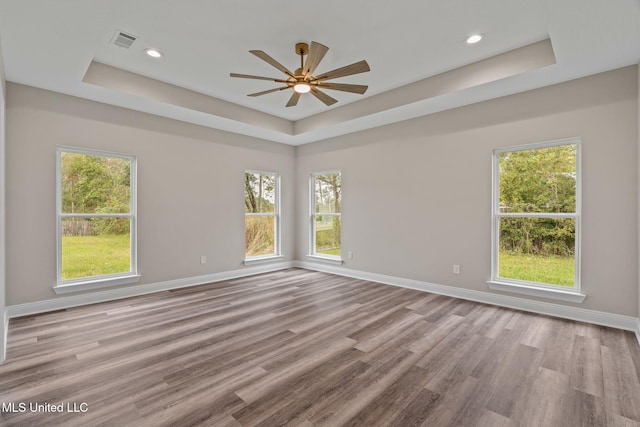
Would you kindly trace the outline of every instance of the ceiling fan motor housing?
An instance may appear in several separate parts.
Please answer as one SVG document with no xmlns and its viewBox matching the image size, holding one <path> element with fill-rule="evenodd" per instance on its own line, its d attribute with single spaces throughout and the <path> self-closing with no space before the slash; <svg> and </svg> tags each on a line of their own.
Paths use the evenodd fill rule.
<svg viewBox="0 0 640 427">
<path fill-rule="evenodd" d="M 329 48 L 312 40 L 310 45 L 305 42 L 298 42 L 295 46 L 295 53 L 300 56 L 300 68 L 292 72 L 265 52 L 260 50 L 250 50 L 250 52 L 286 75 L 286 79 L 281 79 L 243 74 L 231 73 L 231 77 L 265 80 L 269 80 L 286 85 L 284 86 L 250 94 L 248 96 L 259 96 L 292 88 L 294 92 L 285 107 L 291 107 L 297 105 L 300 95 L 309 92 L 327 106 L 332 105 L 338 101 L 321 90 L 326 89 L 360 94 L 364 94 L 367 89 L 366 85 L 336 83 L 326 81 L 333 79 L 370 71 L 369 65 L 364 60 L 318 75 L 314 76 L 314 71 L 326 53 Z"/>
</svg>

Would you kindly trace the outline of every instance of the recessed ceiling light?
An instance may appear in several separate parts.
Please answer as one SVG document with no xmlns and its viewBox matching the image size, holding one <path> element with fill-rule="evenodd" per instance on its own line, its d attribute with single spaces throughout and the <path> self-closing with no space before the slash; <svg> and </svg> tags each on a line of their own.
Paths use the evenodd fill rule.
<svg viewBox="0 0 640 427">
<path fill-rule="evenodd" d="M 480 41 L 483 37 L 483 35 L 481 34 L 473 34 L 466 39 L 466 43 L 469 44 L 474 44 Z"/>
<path fill-rule="evenodd" d="M 150 48 L 146 48 L 145 51 L 147 55 L 153 58 L 161 58 L 163 55 L 164 54 L 160 51 L 156 49 Z"/>
</svg>

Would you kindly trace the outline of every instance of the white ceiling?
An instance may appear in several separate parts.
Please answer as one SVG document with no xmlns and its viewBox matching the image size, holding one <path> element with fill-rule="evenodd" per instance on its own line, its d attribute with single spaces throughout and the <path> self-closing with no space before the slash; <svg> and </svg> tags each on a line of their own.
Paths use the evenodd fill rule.
<svg viewBox="0 0 640 427">
<path fill-rule="evenodd" d="M 207 126 L 296 145 L 527 90 L 640 62 L 640 0 L 411 0 L 359 0 L 312 3 L 287 0 L 108 0 L 0 0 L 0 33 L 7 80 Z M 329 108 L 310 95 L 303 95 L 297 107 L 285 108 L 291 91 L 277 92 L 254 98 L 246 94 L 276 87 L 273 82 L 229 78 L 230 72 L 283 78 L 279 71 L 247 52 L 252 49 L 263 50 L 290 69 L 299 67 L 299 57 L 294 54 L 295 42 L 314 40 L 330 47 L 316 74 L 366 59 L 372 71 L 334 81 L 342 83 L 358 83 L 370 86 L 365 95 L 326 91 L 340 101 Z M 555 64 L 446 93 L 398 103 L 392 96 L 401 94 L 404 86 L 549 38 L 555 55 Z M 206 95 L 212 106 L 233 111 L 231 115 L 177 105 L 160 96 L 155 97 L 82 82 L 93 61 Z M 118 29 L 139 37 L 129 50 L 114 46 L 110 41 Z M 156 47 L 165 53 L 164 59 L 154 60 L 144 54 L 145 47 Z M 484 33 L 485 39 L 472 47 L 463 41 L 470 33 Z M 249 123 L 244 117 L 258 114 L 262 117 Z M 377 108 L 366 108 L 374 102 L 380 103 Z"/>
</svg>

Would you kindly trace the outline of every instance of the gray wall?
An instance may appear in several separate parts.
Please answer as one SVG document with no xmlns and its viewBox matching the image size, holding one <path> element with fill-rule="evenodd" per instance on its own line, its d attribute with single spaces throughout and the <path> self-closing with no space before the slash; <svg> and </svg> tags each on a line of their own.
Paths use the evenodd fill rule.
<svg viewBox="0 0 640 427">
<path fill-rule="evenodd" d="M 297 257 L 304 260 L 309 248 L 308 179 L 313 170 L 341 169 L 343 174 L 343 254 L 352 250 L 354 259 L 345 261 L 346 268 L 489 292 L 486 282 L 490 277 L 491 203 L 491 151 L 496 148 L 581 136 L 583 144 L 582 288 L 588 297 L 580 307 L 631 316 L 638 315 L 637 196 L 638 73 L 634 66 L 558 85 L 473 105 L 299 147 L 297 151 Z M 461 264 L 461 275 L 452 274 L 452 264 Z"/>
<path fill-rule="evenodd" d="M 583 289 L 588 296 L 580 307 L 631 316 L 638 316 L 638 68 L 630 67 L 603 74 L 353 134 L 296 148 L 192 125 L 11 83 L 7 87 L 7 301 L 10 305 L 56 298 L 51 288 L 55 281 L 55 149 L 59 144 L 134 154 L 138 157 L 139 255 L 140 283 L 151 283 L 243 268 L 243 173 L 246 168 L 281 172 L 283 195 L 283 249 L 285 260 L 306 259 L 308 248 L 308 181 L 310 172 L 338 168 L 343 171 L 343 249 L 354 253 L 353 260 L 346 260 L 346 268 L 489 292 L 486 283 L 490 273 L 491 153 L 494 148 L 580 136 L 583 142 Z M 461 264 L 462 274 L 453 276 L 451 264 Z M 209 264 L 199 265 L 199 255 L 207 255 Z"/>
<path fill-rule="evenodd" d="M 9 83 L 7 89 L 7 248 L 7 301 L 9 305 L 56 298 L 51 286 L 56 282 L 55 185 L 56 146 L 63 145 L 125 153 L 137 156 L 138 176 L 138 264 L 142 278 L 139 284 L 151 283 L 241 269 L 244 258 L 244 171 L 249 168 L 281 173 L 283 241 L 284 260 L 292 260 L 294 255 L 294 147 L 210 129 L 16 84 Z M 200 255 L 207 255 L 208 264 L 200 265 Z"/>
</svg>

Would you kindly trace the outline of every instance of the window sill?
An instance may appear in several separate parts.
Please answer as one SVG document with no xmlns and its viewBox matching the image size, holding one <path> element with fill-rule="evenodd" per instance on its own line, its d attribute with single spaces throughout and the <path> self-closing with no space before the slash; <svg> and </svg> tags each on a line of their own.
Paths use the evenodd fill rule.
<svg viewBox="0 0 640 427">
<path fill-rule="evenodd" d="M 342 265 L 344 262 L 341 258 L 337 257 L 322 256 L 322 255 L 309 254 L 307 257 L 312 259 L 312 260 L 329 264 L 338 265 Z"/>
<path fill-rule="evenodd" d="M 63 283 L 59 283 L 52 287 L 56 294 L 63 294 L 96 289 L 127 284 L 136 283 L 140 280 L 141 276 L 136 274 L 131 274 L 122 276 L 104 278 L 91 280 Z"/>
<path fill-rule="evenodd" d="M 267 263 L 276 261 L 284 259 L 282 255 L 267 255 L 269 256 L 265 256 L 246 258 L 243 262 L 245 266 L 259 264 Z"/>
<path fill-rule="evenodd" d="M 507 282 L 495 281 L 488 281 L 487 283 L 490 289 L 498 291 L 508 292 L 544 298 L 576 303 L 582 303 L 587 296 L 576 290 L 569 290 L 545 288 L 524 285 Z"/>
</svg>

